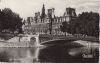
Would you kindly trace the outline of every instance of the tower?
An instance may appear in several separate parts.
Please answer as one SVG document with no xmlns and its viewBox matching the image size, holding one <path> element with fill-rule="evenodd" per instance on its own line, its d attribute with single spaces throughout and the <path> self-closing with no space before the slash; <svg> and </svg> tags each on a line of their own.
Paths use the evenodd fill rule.
<svg viewBox="0 0 100 63">
<path fill-rule="evenodd" d="M 42 13 L 41 14 L 41 18 L 42 22 L 44 22 L 45 16 L 45 5 L 43 3 Z"/>
<path fill-rule="evenodd" d="M 35 15 L 34 20 L 35 18 L 35 23 L 40 23 L 41 19 L 40 16 L 40 12 L 36 12 Z"/>
<path fill-rule="evenodd" d="M 50 18 L 54 18 L 55 15 L 54 12 L 55 9 L 53 7 L 52 9 L 48 9 L 48 17 Z"/>
<path fill-rule="evenodd" d="M 48 9 L 48 13 L 49 21 L 49 27 L 50 35 L 52 32 L 52 23 L 54 20 L 54 15 L 55 17 L 54 12 L 54 8 L 50 9 Z"/>
<path fill-rule="evenodd" d="M 69 24 L 69 20 L 70 21 L 75 18 L 76 18 L 76 13 L 74 8 L 66 8 L 66 12 L 65 10 L 63 17 L 64 15 L 64 21 L 67 21 Z"/>
</svg>

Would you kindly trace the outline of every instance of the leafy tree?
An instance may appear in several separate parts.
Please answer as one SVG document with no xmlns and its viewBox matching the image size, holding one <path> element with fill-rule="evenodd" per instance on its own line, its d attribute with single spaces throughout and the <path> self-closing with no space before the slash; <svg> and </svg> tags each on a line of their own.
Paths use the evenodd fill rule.
<svg viewBox="0 0 100 63">
<path fill-rule="evenodd" d="M 0 12 L 0 21 L 1 25 L 0 26 L 1 26 L 0 31 L 2 32 L 4 30 L 10 30 L 8 31 L 13 32 L 17 30 L 18 30 L 19 33 L 22 33 L 22 18 L 20 18 L 20 17 L 17 13 L 13 12 L 10 8 L 6 8 L 1 11 Z"/>
<path fill-rule="evenodd" d="M 66 36 L 66 32 L 69 32 L 70 28 L 69 29 L 69 25 L 66 21 L 61 23 L 63 24 L 60 26 L 61 31 L 65 33 Z"/>
<path fill-rule="evenodd" d="M 98 13 L 88 12 L 83 12 L 81 15 L 80 13 L 76 19 L 72 19 L 69 23 L 69 24 L 65 22 L 62 23 L 61 28 L 62 33 L 63 32 L 67 32 L 73 34 L 82 34 L 90 36 L 98 36 L 99 38 L 99 14 Z"/>
<path fill-rule="evenodd" d="M 99 14 L 98 13 L 93 13 L 93 12 L 84 12 L 78 16 L 78 19 L 77 22 L 79 22 L 79 25 L 80 25 L 80 30 L 79 31 L 82 31 L 80 32 L 81 34 L 89 35 L 89 36 L 98 36 L 99 35 Z M 82 33 L 81 32 L 82 32 Z"/>
</svg>

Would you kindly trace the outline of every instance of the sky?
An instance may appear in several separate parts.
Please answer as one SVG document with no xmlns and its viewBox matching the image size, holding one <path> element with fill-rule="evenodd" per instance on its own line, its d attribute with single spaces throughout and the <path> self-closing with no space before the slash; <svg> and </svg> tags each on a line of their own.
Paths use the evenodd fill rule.
<svg viewBox="0 0 100 63">
<path fill-rule="evenodd" d="M 19 14 L 22 18 L 26 18 L 30 16 L 34 17 L 34 13 L 39 11 L 40 13 L 42 10 L 43 3 L 45 6 L 46 12 L 47 14 L 47 9 L 54 8 L 55 8 L 55 15 L 58 16 L 62 16 L 65 11 L 65 10 L 67 7 L 71 7 L 76 9 L 76 13 L 78 14 L 83 12 L 84 11 L 85 12 L 86 11 L 90 12 L 91 11 L 100 13 L 100 0 L 1 0 L 0 3 L 0 9 L 9 8 L 13 11 Z"/>
</svg>

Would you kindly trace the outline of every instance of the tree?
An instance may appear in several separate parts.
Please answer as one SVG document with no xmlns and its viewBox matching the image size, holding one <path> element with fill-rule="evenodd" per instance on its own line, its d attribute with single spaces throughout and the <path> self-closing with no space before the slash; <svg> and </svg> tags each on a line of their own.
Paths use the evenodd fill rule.
<svg viewBox="0 0 100 63">
<path fill-rule="evenodd" d="M 63 24 L 60 26 L 61 31 L 65 33 L 66 36 L 66 32 L 69 32 L 70 30 L 70 26 L 66 21 L 61 23 Z"/>
<path fill-rule="evenodd" d="M 78 20 L 77 21 L 79 22 L 80 26 L 81 27 L 79 31 L 81 31 L 83 34 L 91 36 L 99 36 L 99 14 L 98 13 L 88 12 L 84 12 L 78 16 Z"/>
<path fill-rule="evenodd" d="M 88 12 L 84 12 L 81 14 L 79 14 L 77 18 L 73 19 L 72 18 L 70 22 L 69 23 L 69 25 L 67 22 L 63 22 L 61 26 L 59 27 L 61 27 L 61 31 L 64 32 L 70 33 L 73 34 L 82 34 L 90 36 L 95 36 L 99 37 L 99 14 L 98 13 Z"/>
<path fill-rule="evenodd" d="M 0 25 L 2 27 L 0 31 L 1 32 L 4 30 L 10 30 L 8 31 L 13 32 L 17 30 L 18 30 L 19 33 L 22 33 L 22 18 L 20 18 L 20 17 L 17 13 L 13 12 L 10 8 L 6 8 L 1 11 L 0 12 L 0 23 L 3 25 Z"/>
</svg>

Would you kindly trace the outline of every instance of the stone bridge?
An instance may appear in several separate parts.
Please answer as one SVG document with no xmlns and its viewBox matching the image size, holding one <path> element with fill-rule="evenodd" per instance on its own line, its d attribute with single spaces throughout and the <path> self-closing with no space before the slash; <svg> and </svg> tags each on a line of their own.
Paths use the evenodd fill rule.
<svg viewBox="0 0 100 63">
<path fill-rule="evenodd" d="M 29 47 L 40 46 L 39 35 L 40 34 L 32 35 L 21 34 L 19 35 L 14 37 L 2 43 L 2 46 L 0 46 L 1 47 Z"/>
<path fill-rule="evenodd" d="M 47 42 L 51 43 L 49 42 L 57 40 L 59 39 L 59 40 L 63 39 L 72 40 L 73 39 L 82 40 L 78 38 L 78 39 L 72 36 L 62 36 L 48 35 L 38 35 L 40 34 L 32 35 L 26 34 L 23 34 L 19 35 L 10 39 L 3 44 L 8 44 L 3 46 L 8 46 L 6 45 L 13 47 L 14 46 L 15 47 L 19 46 L 17 47 L 24 47 L 22 46 L 27 47 L 41 46 L 43 43 L 49 43 Z M 85 41 L 87 41 L 86 39 Z"/>
<path fill-rule="evenodd" d="M 26 41 L 27 41 L 31 43 L 35 43 L 36 46 L 39 46 L 40 44 L 39 38 L 39 34 L 35 35 L 27 35 L 23 36 L 26 37 Z"/>
</svg>

